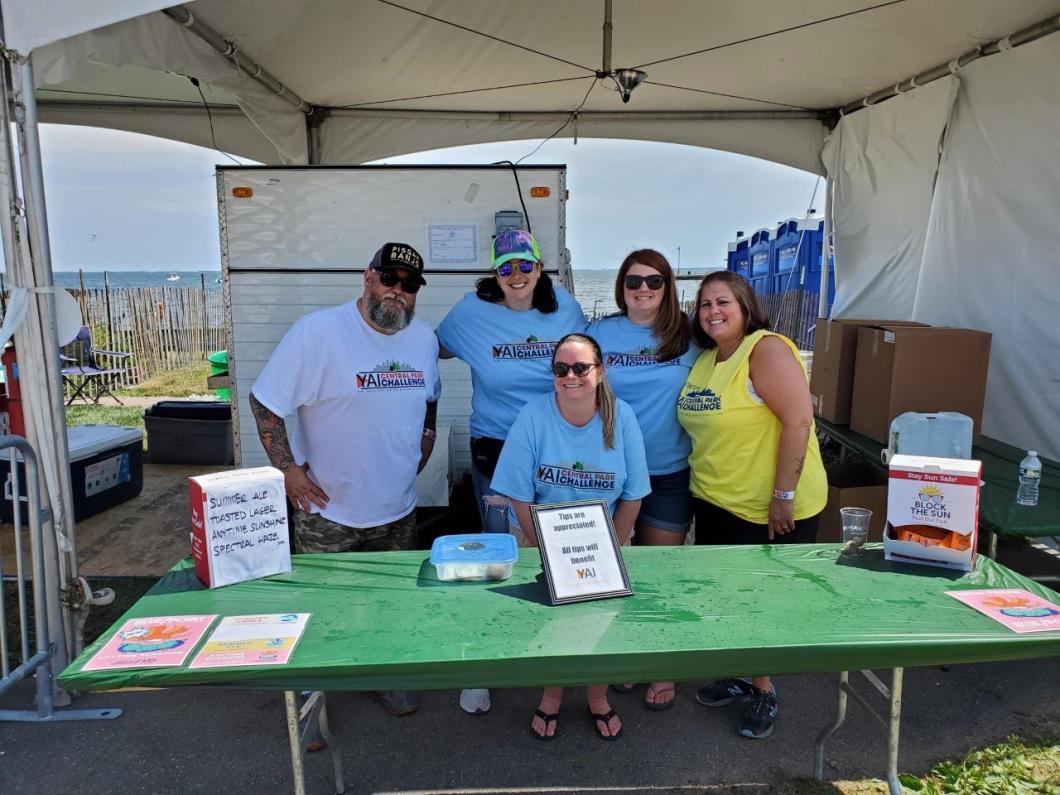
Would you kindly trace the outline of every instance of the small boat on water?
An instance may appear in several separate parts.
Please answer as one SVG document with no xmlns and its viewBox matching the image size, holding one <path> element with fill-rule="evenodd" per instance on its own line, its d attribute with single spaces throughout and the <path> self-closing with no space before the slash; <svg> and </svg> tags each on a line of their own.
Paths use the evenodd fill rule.
<svg viewBox="0 0 1060 795">
<path fill-rule="evenodd" d="M 167 276 L 166 281 L 171 282 L 175 282 L 180 280 L 182 278 L 176 272 L 172 272 Z"/>
</svg>

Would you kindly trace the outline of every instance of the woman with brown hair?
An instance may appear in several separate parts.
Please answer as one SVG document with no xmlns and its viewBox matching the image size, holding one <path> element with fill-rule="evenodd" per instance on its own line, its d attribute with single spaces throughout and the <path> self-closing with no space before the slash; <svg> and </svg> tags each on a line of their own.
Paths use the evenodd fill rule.
<svg viewBox="0 0 1060 795">
<path fill-rule="evenodd" d="M 592 323 L 586 332 L 600 342 L 614 392 L 633 408 L 645 440 L 645 448 L 652 493 L 643 500 L 635 528 L 637 543 L 650 546 L 673 546 L 683 544 L 692 521 L 688 458 L 691 448 L 689 438 L 678 422 L 675 409 L 677 398 L 700 351 L 690 344 L 693 329 L 680 307 L 673 271 L 665 256 L 651 248 L 631 252 L 620 265 L 615 285 L 615 300 L 620 312 Z M 675 682 L 653 682 L 648 687 L 644 703 L 647 709 L 660 711 L 674 706 Z M 627 693 L 633 685 L 615 684 L 614 689 Z"/>
<path fill-rule="evenodd" d="M 602 354 L 595 340 L 583 334 L 569 334 L 559 341 L 552 356 L 554 392 L 532 399 L 525 405 L 509 431 L 492 479 L 492 488 L 511 499 L 511 531 L 523 545 L 537 545 L 530 509 L 531 504 L 554 504 L 590 499 L 603 499 L 608 505 L 620 544 L 630 537 L 642 500 L 650 491 L 642 434 L 629 404 L 615 397 L 606 380 Z M 622 732 L 621 722 L 607 701 L 607 684 L 587 685 L 588 710 L 599 738 L 616 740 Z M 556 732 L 563 687 L 546 687 L 531 723 L 531 732 L 536 739 L 551 740 Z"/>
<path fill-rule="evenodd" d="M 706 275 L 697 293 L 697 320 L 693 328 L 694 339 L 705 349 L 696 362 L 678 399 L 678 419 L 689 435 L 692 444 L 690 489 L 693 497 L 697 544 L 813 543 L 827 496 L 827 482 L 816 437 L 808 383 L 798 350 L 790 340 L 769 330 L 768 320 L 747 280 L 734 273 L 722 271 Z M 756 676 L 752 679 L 725 679 L 700 688 L 696 700 L 707 706 L 720 706 L 739 701 L 748 703 L 738 733 L 751 738 L 766 738 L 773 732 L 778 702 L 769 676 Z"/>
</svg>

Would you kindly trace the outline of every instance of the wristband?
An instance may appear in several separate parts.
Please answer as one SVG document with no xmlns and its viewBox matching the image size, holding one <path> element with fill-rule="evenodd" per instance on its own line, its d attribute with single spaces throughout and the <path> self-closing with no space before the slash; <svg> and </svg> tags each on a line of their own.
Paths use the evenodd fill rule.
<svg viewBox="0 0 1060 795">
<path fill-rule="evenodd" d="M 796 494 L 794 490 L 790 491 L 785 491 L 778 489 L 774 489 L 773 495 L 774 499 L 785 501 L 791 501 L 795 499 Z"/>
<path fill-rule="evenodd" d="M 428 428 L 424 428 L 422 432 L 422 436 L 432 440 L 436 440 L 436 431 Z"/>
</svg>

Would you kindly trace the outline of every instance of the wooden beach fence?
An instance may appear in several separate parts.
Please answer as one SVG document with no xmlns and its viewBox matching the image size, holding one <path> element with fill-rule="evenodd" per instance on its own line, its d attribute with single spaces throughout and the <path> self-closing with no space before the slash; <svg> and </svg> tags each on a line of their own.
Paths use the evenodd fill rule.
<svg viewBox="0 0 1060 795">
<path fill-rule="evenodd" d="M 198 287 L 111 288 L 105 275 L 105 288 L 71 291 L 80 304 L 83 322 L 91 329 L 94 348 L 133 353 L 120 382 L 122 386 L 132 386 L 156 374 L 203 361 L 211 353 L 226 348 L 221 290 L 207 290 L 204 277 Z"/>
</svg>

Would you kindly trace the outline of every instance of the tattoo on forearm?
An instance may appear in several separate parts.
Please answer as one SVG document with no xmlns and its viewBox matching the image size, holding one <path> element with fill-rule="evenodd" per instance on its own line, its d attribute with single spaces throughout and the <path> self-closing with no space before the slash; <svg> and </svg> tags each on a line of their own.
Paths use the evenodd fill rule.
<svg viewBox="0 0 1060 795">
<path fill-rule="evenodd" d="M 285 471 L 295 464 L 286 431 L 284 420 L 275 414 L 259 402 L 251 392 L 249 402 L 258 429 L 259 437 L 272 465 L 281 471 Z"/>
<path fill-rule="evenodd" d="M 426 407 L 425 415 L 423 427 L 432 431 L 436 430 L 437 410 L 437 402 L 427 402 Z"/>
<path fill-rule="evenodd" d="M 797 463 L 795 472 L 796 476 L 801 475 L 804 466 L 805 456 L 797 458 Z"/>
</svg>

